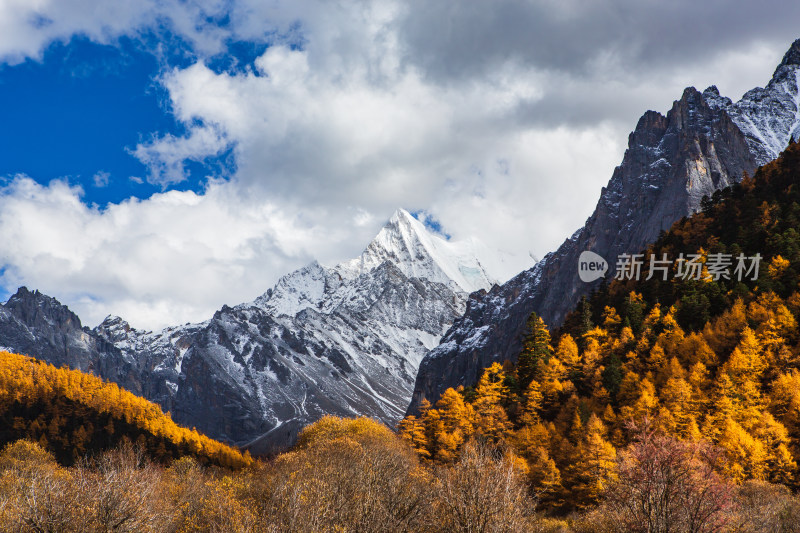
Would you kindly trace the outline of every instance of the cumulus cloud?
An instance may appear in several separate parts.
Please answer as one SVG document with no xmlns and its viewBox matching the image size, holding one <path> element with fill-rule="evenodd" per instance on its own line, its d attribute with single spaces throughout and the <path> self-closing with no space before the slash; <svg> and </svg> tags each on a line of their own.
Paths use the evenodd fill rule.
<svg viewBox="0 0 800 533">
<path fill-rule="evenodd" d="M 227 181 L 212 178 L 203 193 L 168 191 L 145 200 L 132 199 L 102 208 L 86 206 L 79 189 L 57 181 L 44 186 L 18 176 L 0 191 L 0 240 L 13 244 L 0 251 L 3 287 L 24 283 L 62 298 L 94 323 L 111 311 L 148 327 L 207 318 L 219 305 L 249 300 L 270 287 L 280 275 L 314 258 L 329 264 L 357 255 L 397 206 L 427 212 L 455 239 L 475 237 L 498 249 L 542 257 L 583 224 L 624 151 L 628 132 L 645 109 L 667 110 L 687 85 L 716 85 L 735 99 L 746 89 L 765 83 L 796 32 L 790 22 L 799 6 L 783 6 L 783 11 L 716 3 L 618 1 L 605 6 L 585 1 L 402 2 L 383 0 L 342 3 L 309 1 L 92 2 L 83 0 L 0 3 L 0 57 L 10 62 L 39 54 L 48 43 L 80 32 L 99 42 L 164 27 L 189 42 L 198 58 L 190 67 L 163 72 L 159 81 L 168 92 L 170 110 L 187 131 L 185 136 L 144 135 L 144 141 L 130 151 L 150 169 L 146 179 L 167 189 L 185 179 L 187 162 L 201 162 L 230 151 L 236 173 Z M 257 40 L 271 44 L 251 66 L 228 72 L 211 69 L 208 57 L 222 51 L 231 39 Z"/>
<path fill-rule="evenodd" d="M 189 134 L 183 137 L 179 137 L 169 134 L 157 139 L 137 145 L 130 153 L 149 168 L 148 182 L 166 187 L 172 184 L 181 182 L 187 179 L 186 163 L 190 161 L 200 162 L 220 154 L 226 150 L 230 144 L 225 133 L 213 126 L 207 126 L 203 125 L 192 128 Z"/>
<path fill-rule="evenodd" d="M 244 198 L 233 188 L 221 182 L 212 182 L 203 194 L 175 191 L 157 194 L 145 201 L 132 199 L 101 209 L 81 202 L 82 190 L 59 180 L 44 186 L 25 176 L 17 176 L 0 191 L 0 264 L 6 265 L 0 274 L 0 283 L 7 288 L 25 284 L 68 301 L 87 323 L 93 325 L 112 312 L 130 319 L 138 327 L 154 327 L 208 318 L 217 305 L 251 300 L 266 290 L 280 273 L 285 273 L 313 259 L 317 253 L 329 254 L 355 233 L 362 239 L 369 237 L 351 229 L 360 219 L 361 213 L 354 213 L 339 226 L 325 227 L 322 218 L 306 221 L 297 209 Z"/>
<path fill-rule="evenodd" d="M 214 27 L 204 22 L 203 18 L 220 11 L 222 4 L 214 1 L 185 3 L 181 2 L 163 3 L 156 0 L 123 0 L 112 2 L 96 0 L 4 0 L 0 5 L 0 57 L 4 62 L 17 63 L 27 58 L 39 58 L 45 48 L 55 41 L 67 41 L 74 35 L 83 35 L 97 42 L 109 43 L 121 35 L 129 35 L 167 23 L 201 49 L 211 51 L 217 48 L 216 40 L 205 35 L 219 33 Z"/>
<path fill-rule="evenodd" d="M 569 203 L 585 217 L 602 182 L 593 182 L 599 161 L 610 171 L 623 150 L 606 124 L 579 127 L 545 128 L 519 120 L 520 108 L 541 99 L 542 76 L 536 72 L 505 72 L 500 76 L 464 87 L 444 88 L 424 82 L 416 68 L 399 68 L 398 50 L 381 39 L 383 61 L 395 66 L 353 69 L 346 72 L 326 66 L 311 69 L 317 50 L 310 42 L 308 51 L 274 45 L 256 60 L 256 71 L 243 73 L 216 73 L 201 63 L 171 73 L 164 78 L 176 116 L 190 127 L 186 142 L 212 125 L 220 145 L 231 141 L 235 146 L 238 185 L 261 195 L 336 209 L 360 209 L 387 216 L 396 206 L 435 210 L 455 238 L 468 235 L 479 226 L 481 237 L 508 247 L 537 248 L 543 253 L 581 222 L 579 218 L 564 222 L 537 205 L 536 197 L 554 199 L 565 180 L 578 190 L 596 189 L 559 203 Z M 147 149 L 153 153 L 173 153 L 174 137 L 149 142 Z"/>
<path fill-rule="evenodd" d="M 560 62 L 507 36 L 536 13 L 579 28 L 600 17 L 600 13 L 527 2 L 493 12 L 494 4 L 450 5 L 445 14 L 385 1 L 349 10 L 320 7 L 321 14 L 309 18 L 308 43 L 301 49 L 278 45 L 268 48 L 248 73 L 216 73 L 201 62 L 163 77 L 177 117 L 190 127 L 190 137 L 211 125 L 235 147 L 239 183 L 257 194 L 333 209 L 364 209 L 376 214 L 389 212 L 398 205 L 431 211 L 455 238 L 473 235 L 500 247 L 521 249 L 542 256 L 582 224 L 622 154 L 627 133 L 645 109 L 667 110 L 686 85 L 748 83 L 765 82 L 781 53 L 761 43 L 738 49 L 715 48 L 698 56 L 715 58 L 713 65 L 691 56 L 681 64 L 661 58 L 664 66 L 626 70 L 630 54 L 612 53 L 621 43 L 605 41 L 606 49 L 583 37 L 586 48 L 571 50 L 575 43 L 563 43 L 561 53 L 582 56 Z M 480 25 L 490 45 L 502 47 L 495 59 L 479 65 L 481 55 L 465 46 L 468 75 L 450 77 L 446 67 L 425 62 L 431 53 L 444 62 L 459 62 L 436 39 L 459 41 L 462 32 L 482 43 L 473 25 Z M 175 140 L 167 137 L 148 146 L 167 153 Z M 413 46 L 420 30 L 434 40 L 424 46 Z M 319 17 L 329 17 L 339 25 L 320 27 Z M 628 36 L 642 47 L 647 33 Z M 744 71 L 731 68 L 745 64 L 759 69 Z M 550 35 L 549 48 L 558 47 L 559 39 Z M 534 5 L 533 15 L 517 13 Z M 631 7 L 633 18 L 644 13 Z M 640 63 L 650 55 L 639 51 Z"/>
</svg>

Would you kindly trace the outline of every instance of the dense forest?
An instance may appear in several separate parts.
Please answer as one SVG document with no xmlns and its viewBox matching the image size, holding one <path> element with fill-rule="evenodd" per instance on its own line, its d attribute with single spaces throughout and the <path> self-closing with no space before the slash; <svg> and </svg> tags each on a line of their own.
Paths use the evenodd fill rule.
<svg viewBox="0 0 800 533">
<path fill-rule="evenodd" d="M 194 431 L 179 426 L 157 405 L 101 379 L 82 372 L 53 366 L 29 357 L 0 351 L 0 445 L 23 438 L 37 442 L 45 449 L 50 450 L 61 463 L 70 464 L 86 456 L 127 443 L 134 443 L 156 461 L 165 461 L 189 455 L 204 464 L 234 467 L 246 466 L 253 461 L 248 455 Z"/>
<path fill-rule="evenodd" d="M 35 441 L 19 440 L 0 451 L 0 531 L 51 532 L 290 532 L 511 532 L 736 531 L 740 532 L 795 531 L 800 521 L 800 502 L 782 486 L 754 480 L 736 484 L 715 473 L 714 451 L 698 442 L 683 443 L 648 430 L 621 454 L 600 505 L 562 518 L 549 517 L 540 509 L 537 491 L 531 490 L 531 468 L 508 446 L 474 436 L 463 444 L 452 462 L 438 463 L 421 459 L 411 446 L 391 430 L 372 420 L 326 417 L 302 431 L 297 447 L 268 461 L 259 461 L 238 470 L 203 465 L 189 455 L 166 465 L 152 462 L 139 448 L 128 444 L 64 467 Z M 634 511 L 648 504 L 652 511 L 646 517 Z"/>
<path fill-rule="evenodd" d="M 678 222 L 643 254 L 640 276 L 628 275 L 631 259 L 615 280 L 584 301 L 553 336 L 537 315 L 530 316 L 518 361 L 486 368 L 475 387 L 448 389 L 434 405 L 424 404 L 419 417 L 407 417 L 401 424 L 401 434 L 426 462 L 447 463 L 456 459 L 463 444 L 476 437 L 507 446 L 521 458 L 533 491 L 547 511 L 561 515 L 602 505 L 616 507 L 633 528 L 647 508 L 628 505 L 639 489 L 628 477 L 665 476 L 663 460 L 682 464 L 692 475 L 681 481 L 692 486 L 680 492 L 720 496 L 704 502 L 717 504 L 717 526 L 734 491 L 758 485 L 777 491 L 795 491 L 800 484 L 797 461 L 800 456 L 800 277 L 800 147 L 793 143 L 779 159 L 758 170 L 757 174 L 703 202 L 702 212 Z"/>
<path fill-rule="evenodd" d="M 527 531 L 550 526 L 532 513 L 535 507 L 512 453 L 474 442 L 464 446 L 460 460 L 454 465 L 435 467 L 421 464 L 413 450 L 388 428 L 372 420 L 325 418 L 302 431 L 296 448 L 271 460 L 235 470 L 204 466 L 188 455 L 165 466 L 152 462 L 134 446 L 127 445 L 64 468 L 39 444 L 24 439 L 8 445 L 0 453 L 0 531 L 105 532 L 309 532 L 382 531 L 386 532 Z"/>
</svg>

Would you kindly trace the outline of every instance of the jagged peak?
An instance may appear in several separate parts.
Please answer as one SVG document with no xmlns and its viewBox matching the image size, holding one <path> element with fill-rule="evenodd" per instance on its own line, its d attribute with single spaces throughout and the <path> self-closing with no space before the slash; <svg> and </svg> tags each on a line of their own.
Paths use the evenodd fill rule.
<svg viewBox="0 0 800 533">
<path fill-rule="evenodd" d="M 398 208 L 368 245 L 358 259 L 346 262 L 342 266 L 346 271 L 356 267 L 359 272 L 374 268 L 387 260 L 400 263 L 407 262 L 412 259 L 421 259 L 429 257 L 435 246 L 434 240 L 438 238 L 429 232 L 424 225 L 411 215 L 406 209 Z"/>
<path fill-rule="evenodd" d="M 667 126 L 667 118 L 657 111 L 647 110 L 640 118 L 634 130 L 629 134 L 628 143 L 628 149 L 638 145 L 650 145 L 655 142 L 660 138 Z"/>
<path fill-rule="evenodd" d="M 467 292 L 490 287 L 494 282 L 477 257 L 477 250 L 481 245 L 474 239 L 455 242 L 449 241 L 428 228 L 406 210 L 401 208 L 397 210 L 357 260 L 341 265 L 346 269 L 356 268 L 360 271 L 373 269 L 385 261 L 391 261 L 407 276 L 427 279 L 444 283 L 453 282 Z"/>
<path fill-rule="evenodd" d="M 714 84 L 703 91 L 702 95 L 708 106 L 715 110 L 726 109 L 733 104 L 732 100 L 730 98 L 721 95 L 718 89 Z"/>
<path fill-rule="evenodd" d="M 304 266 L 297 270 L 300 272 L 305 273 L 321 272 L 325 270 L 325 267 L 319 263 L 316 259 L 315 259 L 310 262 Z M 294 273 L 290 273 L 282 277 L 279 281 L 279 283 L 289 280 Z"/>
<path fill-rule="evenodd" d="M 653 130 L 663 130 L 676 119 L 680 121 L 679 127 L 685 121 L 687 110 L 712 107 L 716 103 L 725 99 L 719 95 L 717 87 L 712 85 L 702 93 L 692 86 L 685 88 L 680 99 L 674 101 L 672 107 L 666 116 L 656 111 L 648 110 L 640 117 L 636 127 L 629 140 L 629 145 L 645 143 L 641 140 L 641 133 L 647 133 Z"/>
<path fill-rule="evenodd" d="M 703 91 L 702 95 L 707 104 L 714 109 L 725 109 L 733 104 L 732 100 L 730 98 L 721 95 L 716 85 L 711 85 Z"/>
<path fill-rule="evenodd" d="M 800 39 L 796 39 L 792 44 L 785 54 L 778 68 L 786 66 L 800 66 Z"/>
<path fill-rule="evenodd" d="M 640 117 L 636 127 L 635 127 L 634 131 L 651 128 L 653 124 L 657 124 L 662 123 L 666 121 L 666 117 L 662 114 L 656 111 L 652 110 L 648 110 Z"/>
<path fill-rule="evenodd" d="M 18 288 L 17 292 L 9 298 L 4 307 L 12 311 L 27 323 L 31 323 L 36 320 L 36 316 L 44 316 L 49 317 L 61 323 L 68 323 L 78 328 L 82 327 L 79 317 L 66 306 L 56 299 L 37 290 L 30 291 L 27 287 L 23 286 Z"/>
<path fill-rule="evenodd" d="M 429 235 L 433 236 L 432 232 L 427 229 L 424 224 L 417 219 L 408 211 L 402 208 L 398 208 L 383 227 L 370 244 L 367 249 L 371 246 L 375 245 L 380 246 L 385 246 L 394 239 L 389 236 L 395 236 L 400 237 L 407 241 L 406 244 L 412 244 L 415 240 L 423 239 Z"/>
<path fill-rule="evenodd" d="M 122 327 L 127 330 L 131 329 L 129 322 L 128 322 L 121 317 L 116 315 L 108 315 L 100 324 L 98 327 Z"/>
<path fill-rule="evenodd" d="M 399 207 L 393 214 L 390 218 L 387 224 L 410 223 L 417 221 L 411 213 L 405 209 Z"/>
<path fill-rule="evenodd" d="M 9 306 L 16 302 L 29 302 L 44 303 L 54 307 L 67 308 L 56 299 L 37 290 L 30 291 L 25 285 L 18 288 L 17 292 L 8 299 L 6 305 Z"/>
<path fill-rule="evenodd" d="M 767 88 L 777 84 L 780 85 L 787 75 L 790 75 L 800 68 L 800 39 L 796 39 L 791 45 L 784 55 L 781 61 L 776 68 L 767 86 Z M 759 87 L 747 92 L 751 93 L 754 91 L 761 91 Z"/>
<path fill-rule="evenodd" d="M 695 87 L 691 86 L 685 88 L 680 99 L 673 104 L 673 109 L 678 108 L 696 107 L 706 104 L 703 94 L 698 91 Z"/>
<path fill-rule="evenodd" d="M 254 301 L 253 305 L 266 309 L 276 315 L 282 315 L 293 316 L 308 307 L 318 307 L 324 299 L 327 283 L 326 279 L 330 270 L 315 260 L 305 266 L 281 277 L 273 288 L 269 289 Z"/>
<path fill-rule="evenodd" d="M 694 86 L 689 86 L 684 88 L 682 95 L 681 100 L 692 100 L 696 99 L 702 95 Z"/>
<path fill-rule="evenodd" d="M 9 297 L 9 301 L 16 299 L 29 299 L 37 297 L 42 294 L 37 290 L 31 291 L 25 286 L 21 286 L 17 289 L 16 293 Z"/>
<path fill-rule="evenodd" d="M 707 121 L 710 117 L 709 113 L 713 111 L 718 106 L 720 97 L 714 96 L 713 91 L 708 94 L 708 98 L 694 87 L 690 86 L 685 88 L 680 99 L 675 101 L 671 109 L 667 114 L 667 122 L 672 126 L 679 130 L 690 129 L 703 122 Z"/>
</svg>

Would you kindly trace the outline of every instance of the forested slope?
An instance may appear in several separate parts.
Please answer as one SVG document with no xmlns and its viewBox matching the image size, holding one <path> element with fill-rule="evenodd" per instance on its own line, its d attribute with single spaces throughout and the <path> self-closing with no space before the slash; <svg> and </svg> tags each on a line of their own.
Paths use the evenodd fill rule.
<svg viewBox="0 0 800 533">
<path fill-rule="evenodd" d="M 138 444 L 154 459 L 165 461 L 186 455 L 195 456 L 200 462 L 230 467 L 240 467 L 251 463 L 251 459 L 237 450 L 191 430 L 179 426 L 155 404 L 89 374 L 64 368 L 58 368 L 29 357 L 0 351 L 0 445 L 22 438 L 38 441 L 44 448 L 51 450 L 62 463 L 68 464 L 89 454 L 114 447 L 126 441 Z"/>
<path fill-rule="evenodd" d="M 485 370 L 474 387 L 447 390 L 435 406 L 424 405 L 420 417 L 407 417 L 401 424 L 401 433 L 427 460 L 446 463 L 456 458 L 463 443 L 477 437 L 507 444 L 525 460 L 532 484 L 550 508 L 561 512 L 593 506 L 618 490 L 621 470 L 643 443 L 660 442 L 680 455 L 702 460 L 722 485 L 764 481 L 797 489 L 800 451 L 800 292 L 800 146 L 792 143 L 779 159 L 760 168 L 755 175 L 703 202 L 703 211 L 676 224 L 643 253 L 640 279 L 628 269 L 630 279 L 616 279 L 580 305 L 553 336 L 539 317 L 531 314 L 517 363 L 495 364 Z M 664 262 L 655 264 L 650 277 L 650 255 Z"/>
</svg>

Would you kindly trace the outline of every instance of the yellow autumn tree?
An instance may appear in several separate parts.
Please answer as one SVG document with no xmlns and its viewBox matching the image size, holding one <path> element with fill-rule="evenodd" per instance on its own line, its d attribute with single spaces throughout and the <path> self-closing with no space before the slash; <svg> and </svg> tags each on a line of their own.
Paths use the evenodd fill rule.
<svg viewBox="0 0 800 533">
<path fill-rule="evenodd" d="M 502 403 L 508 394 L 508 389 L 505 383 L 505 374 L 502 367 L 499 363 L 495 363 L 490 367 L 484 370 L 475 389 L 475 399 L 474 403 L 476 431 L 482 435 L 498 440 L 503 438 L 512 427 Z"/>
<path fill-rule="evenodd" d="M 555 353 L 555 355 L 564 367 L 568 373 L 577 369 L 580 362 L 579 350 L 577 344 L 571 335 L 567 334 L 563 334 L 559 339 Z"/>
<path fill-rule="evenodd" d="M 593 413 L 586 423 L 583 436 L 576 447 L 573 464 L 569 470 L 569 478 L 580 506 L 584 506 L 598 501 L 610 480 L 614 478 L 614 470 L 617 453 L 613 446 L 605 437 L 605 427 L 600 419 Z"/>
<path fill-rule="evenodd" d="M 444 461 L 450 461 L 455 460 L 462 445 L 474 432 L 473 420 L 474 414 L 472 406 L 465 403 L 460 392 L 452 388 L 448 388 L 437 402 L 435 408 L 438 413 L 440 422 L 435 428 L 436 440 L 439 444 L 439 448 L 437 452 L 437 459 Z"/>
</svg>

